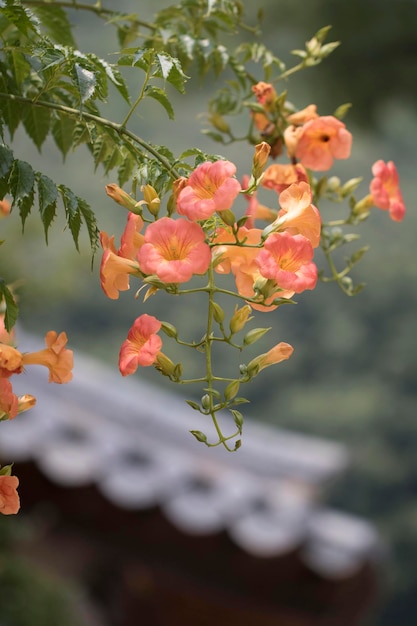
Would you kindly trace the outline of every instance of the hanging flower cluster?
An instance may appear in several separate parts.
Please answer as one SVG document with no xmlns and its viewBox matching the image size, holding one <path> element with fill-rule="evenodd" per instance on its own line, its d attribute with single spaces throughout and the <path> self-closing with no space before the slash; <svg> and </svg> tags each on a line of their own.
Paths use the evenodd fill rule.
<svg viewBox="0 0 417 626">
<path fill-rule="evenodd" d="M 66 383 L 72 379 L 73 357 L 73 352 L 66 347 L 67 337 L 64 331 L 58 335 L 55 331 L 49 331 L 45 338 L 46 347 L 36 352 L 20 352 L 14 345 L 14 333 L 9 333 L 5 330 L 2 317 L 0 318 L 2 325 L 0 336 L 0 421 L 13 419 L 19 414 L 32 408 L 36 403 L 36 398 L 29 394 L 18 396 L 14 393 L 10 379 L 14 375 L 24 373 L 26 365 L 43 365 L 49 369 L 49 382 Z M 18 512 L 20 505 L 17 493 L 18 481 L 17 477 L 11 475 L 11 465 L 5 465 L 0 470 L 0 514 L 12 514 Z"/>
<path fill-rule="evenodd" d="M 208 303 L 208 315 L 203 336 L 198 342 L 187 342 L 179 338 L 178 328 L 143 312 L 135 321 L 120 349 L 119 368 L 123 376 L 131 375 L 140 367 L 152 366 L 175 382 L 181 384 L 201 383 L 206 391 L 199 402 L 187 401 L 192 408 L 212 418 L 218 438 L 212 443 L 202 431 L 191 431 L 196 438 L 210 446 L 222 445 L 231 450 L 240 447 L 243 417 L 236 406 L 248 400 L 237 395 L 241 385 L 252 380 L 261 370 L 291 357 L 294 348 L 283 340 L 268 351 L 239 366 L 239 374 L 234 378 L 220 376 L 215 369 L 212 354 L 214 344 L 222 343 L 241 351 L 262 338 L 269 328 L 252 328 L 239 340 L 234 337 L 244 330 L 254 311 L 271 312 L 285 304 L 294 303 L 293 297 L 316 287 L 320 275 L 313 255 L 320 244 L 326 253 L 335 244 L 316 204 L 322 196 L 338 198 L 353 192 L 360 179 L 351 181 L 343 187 L 336 177 L 325 187 L 316 181 L 312 172 L 329 170 L 336 159 L 347 159 L 351 153 L 352 135 L 335 115 L 319 116 L 315 104 L 297 112 L 289 112 L 271 84 L 261 82 L 252 87 L 258 103 L 251 121 L 263 139 L 255 147 L 251 176 L 243 176 L 241 184 L 236 177 L 236 165 L 226 160 L 206 161 L 198 164 L 188 177 L 180 177 L 172 184 L 173 193 L 167 205 L 167 215 L 160 216 L 162 203 L 155 189 L 149 184 L 141 188 L 145 199 L 137 201 L 115 184 L 108 185 L 106 189 L 108 195 L 129 211 L 119 250 L 115 248 L 114 237 L 101 232 L 103 253 L 100 270 L 102 289 L 109 298 L 118 299 L 120 291 L 129 290 L 131 277 L 138 278 L 146 289 L 144 300 L 161 290 L 174 295 L 206 295 Z M 405 210 L 394 165 L 378 161 L 374 166 L 370 194 L 358 202 L 350 197 L 351 213 L 345 224 L 363 220 L 372 206 L 388 209 L 392 218 L 398 221 L 404 216 Z M 184 378 L 182 364 L 175 364 L 162 350 L 161 332 L 179 344 L 205 353 L 205 371 L 198 377 Z M 227 409 L 233 417 L 235 428 L 227 437 L 220 429 L 217 414 Z M 227 325 L 225 312 L 218 300 L 225 295 L 235 299 L 237 303 Z M 275 197 L 269 208 L 258 201 L 258 192 L 262 189 L 271 191 Z M 236 216 L 238 200 L 242 195 L 247 199 L 247 209 L 240 218 Z M 183 284 L 198 276 L 202 277 L 205 284 L 187 289 Z M 234 290 L 217 283 L 229 274 L 234 278 Z M 285 151 L 289 162 L 267 164 L 270 157 L 275 158 Z M 344 271 L 331 277 L 347 289 Z M 258 221 L 265 221 L 263 228 L 256 226 Z"/>
<path fill-rule="evenodd" d="M 72 41 L 71 27 L 63 16 L 56 25 L 16 1 L 1 9 L 4 46 L 2 61 L 8 88 L 1 91 L 1 124 L 12 138 L 19 122 L 38 149 L 50 134 L 64 157 L 69 149 L 86 143 L 96 167 L 103 164 L 106 175 L 115 169 L 121 186 L 132 176 L 132 195 L 116 184 L 106 185 L 107 195 L 129 212 L 119 246 L 107 232 L 100 232 L 101 253 L 100 282 L 106 296 L 115 301 L 136 282 L 144 303 L 153 295 L 182 296 L 192 311 L 194 297 L 208 305 L 196 339 L 188 339 L 188 329 L 141 311 L 121 345 L 118 365 L 122 376 L 134 375 L 141 367 L 152 367 L 174 383 L 200 389 L 187 404 L 214 425 L 214 437 L 197 430 L 190 431 L 199 442 L 233 451 L 240 447 L 244 417 L 238 407 L 249 401 L 239 392 L 266 368 L 289 359 L 295 349 L 283 339 L 264 351 L 255 349 L 271 328 L 251 325 L 253 320 L 295 303 L 295 298 L 316 288 L 319 281 L 336 283 L 349 297 L 358 293 L 364 285 L 352 283 L 351 270 L 367 250 L 366 245 L 349 256 L 338 254 L 359 237 L 344 229 L 359 226 L 377 206 L 398 223 L 405 217 L 405 207 L 394 162 L 374 162 L 368 194 L 358 200 L 355 196 L 361 177 L 342 182 L 338 176 L 327 176 L 334 164 L 350 157 L 353 137 L 343 120 L 349 106 L 343 105 L 332 114 L 320 114 L 315 103 L 298 109 L 275 86 L 297 71 L 319 64 L 340 42 L 324 43 L 330 27 L 320 29 L 302 50 L 291 51 L 300 60 L 290 68 L 258 42 L 240 44 L 235 52 L 228 52 L 217 37 L 225 32 L 248 32 L 235 2 L 202 2 L 183 2 L 156 20 L 145 37 L 141 30 L 144 23 L 132 15 L 122 17 L 129 40 L 140 39 L 139 47 L 124 47 L 115 64 L 56 43 L 66 33 L 66 41 Z M 185 89 L 186 71 L 197 59 L 201 78 L 211 67 L 218 76 L 227 67 L 236 78 L 224 82 L 221 93 L 210 100 L 207 119 L 214 129 L 206 134 L 224 146 L 246 140 L 254 152 L 250 173 L 239 175 L 233 161 L 192 147 L 176 157 L 167 146 L 154 146 L 127 127 L 134 113 L 147 97 L 162 106 L 170 118 L 175 114 L 165 87 L 168 83 L 182 94 Z M 63 204 L 67 224 L 77 248 L 80 227 L 84 221 L 94 251 L 98 233 L 94 211 L 65 185 L 59 185 L 18 158 L 3 141 L 0 145 L 0 220 L 16 206 L 23 224 L 36 199 L 46 235 L 60 200 Z M 0 420 L 11 420 L 36 404 L 33 395 L 16 396 L 10 380 L 31 365 L 40 364 L 48 368 L 50 382 L 67 383 L 72 377 L 73 358 L 65 333 L 47 332 L 45 349 L 30 353 L 19 352 L 10 333 L 19 313 L 12 289 L 0 277 L 0 301 L 8 329 L 0 327 Z M 19 509 L 18 482 L 9 465 L 0 468 L 0 514 L 14 513 Z M 119 123 L 101 116 L 99 103 L 113 85 L 130 108 Z M 202 354 L 197 366 L 174 362 L 167 353 L 166 339 L 182 349 Z M 137 96 L 132 98 L 122 72 L 128 68 L 145 73 Z M 224 117 L 245 114 L 246 132 L 233 133 L 233 124 Z M 348 204 L 348 215 L 328 211 L 329 205 Z M 190 45 L 178 45 L 177 34 L 184 31 L 186 23 Z M 239 359 L 234 368 L 221 349 L 233 350 Z M 265 80 L 254 83 L 253 66 L 262 72 Z M 109 23 L 120 24 L 120 15 L 110 11 Z M 317 249 L 327 268 L 317 268 Z M 89 11 L 88 5 L 78 4 L 72 8 Z M 25 123 L 30 109 L 32 125 Z M 138 186 L 144 197 L 135 198 Z M 31 51 L 37 63 L 30 63 Z M 8 193 L 13 202 L 2 199 Z"/>
</svg>

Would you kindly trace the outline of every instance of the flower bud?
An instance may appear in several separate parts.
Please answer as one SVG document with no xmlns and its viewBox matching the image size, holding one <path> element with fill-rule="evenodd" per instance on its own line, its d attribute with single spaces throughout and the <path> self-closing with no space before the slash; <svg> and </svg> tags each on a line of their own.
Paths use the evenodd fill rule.
<svg viewBox="0 0 417 626">
<path fill-rule="evenodd" d="M 315 57 L 319 55 L 321 48 L 321 44 L 319 40 L 315 37 L 312 38 L 312 39 L 306 42 L 306 49 L 309 55 Z"/>
<path fill-rule="evenodd" d="M 219 214 L 223 221 L 229 226 L 233 226 L 235 223 L 236 219 L 234 214 L 231 210 L 227 209 L 225 210 L 219 211 Z"/>
<path fill-rule="evenodd" d="M 342 187 L 340 191 L 340 192 L 343 198 L 354 192 L 362 180 L 362 179 L 363 178 L 359 177 L 357 178 L 353 178 L 348 180 Z"/>
<path fill-rule="evenodd" d="M 229 326 L 231 333 L 235 334 L 241 331 L 249 320 L 253 318 L 250 315 L 252 311 L 251 307 L 249 305 L 245 305 L 239 309 L 236 305 L 234 313 L 230 321 Z"/>
<path fill-rule="evenodd" d="M 366 218 L 370 210 L 374 205 L 373 199 L 371 193 L 355 204 L 352 210 L 353 216 L 359 217 Z"/>
<path fill-rule="evenodd" d="M 271 365 L 279 363 L 284 360 L 289 359 L 293 352 L 293 348 L 289 343 L 281 342 L 266 353 L 260 355 L 251 360 L 247 367 L 247 372 L 250 377 L 254 376 L 263 369 Z"/>
<path fill-rule="evenodd" d="M 190 432 L 199 442 L 203 443 L 207 443 L 207 436 L 203 433 L 200 431 L 195 430 L 191 430 Z"/>
<path fill-rule="evenodd" d="M 244 418 L 241 412 L 235 409 L 234 408 L 231 412 L 233 416 L 235 424 L 242 433 L 242 429 L 244 422 Z"/>
<path fill-rule="evenodd" d="M 210 410 L 210 398 L 209 394 L 204 394 L 201 399 L 201 404 L 203 409 L 207 411 Z"/>
<path fill-rule="evenodd" d="M 22 396 L 19 396 L 18 401 L 18 413 L 21 413 L 30 409 L 36 404 L 36 398 L 30 394 L 26 394 Z"/>
<path fill-rule="evenodd" d="M 252 91 L 255 95 L 258 103 L 262 105 L 266 111 L 270 111 L 274 109 L 275 99 L 276 101 L 277 95 L 275 89 L 272 84 L 261 81 L 256 84 L 252 86 Z"/>
<path fill-rule="evenodd" d="M 331 176 L 328 180 L 327 182 L 327 186 L 330 191 L 335 192 L 340 188 L 340 186 L 341 182 L 339 177 L 335 176 Z"/>
<path fill-rule="evenodd" d="M 148 184 L 141 187 L 141 190 L 144 196 L 144 201 L 146 204 L 149 211 L 153 216 L 157 217 L 160 209 L 160 199 L 155 189 L 150 185 Z"/>
<path fill-rule="evenodd" d="M 162 320 L 161 325 L 161 330 L 163 330 L 168 337 L 172 338 L 177 338 L 178 334 L 176 327 L 169 323 Z"/>
<path fill-rule="evenodd" d="M 255 153 L 253 158 L 252 173 L 255 180 L 259 179 L 268 160 L 269 155 L 271 151 L 271 146 L 266 142 L 261 142 L 255 146 Z"/>
<path fill-rule="evenodd" d="M 239 380 L 235 380 L 230 383 L 229 383 L 225 389 L 224 394 L 225 400 L 228 401 L 232 400 L 237 394 L 239 390 L 240 384 Z"/>
<path fill-rule="evenodd" d="M 139 212 L 138 208 L 137 203 L 129 194 L 122 189 L 116 184 L 108 184 L 105 188 L 107 195 L 120 205 L 132 212 L 138 214 Z"/>
<path fill-rule="evenodd" d="M 213 311 L 213 316 L 215 320 L 219 324 L 223 322 L 225 315 L 223 310 L 222 307 L 215 302 L 212 303 Z"/>
<path fill-rule="evenodd" d="M 175 379 L 175 369 L 176 367 L 172 360 L 163 353 L 158 351 L 154 364 L 156 369 L 162 373 L 163 375 L 167 376 L 172 379 Z"/>
<path fill-rule="evenodd" d="M 258 328 L 250 330 L 245 336 L 243 342 L 244 346 L 250 345 L 256 342 L 257 341 L 270 330 L 271 330 L 271 327 L 267 328 Z"/>
</svg>

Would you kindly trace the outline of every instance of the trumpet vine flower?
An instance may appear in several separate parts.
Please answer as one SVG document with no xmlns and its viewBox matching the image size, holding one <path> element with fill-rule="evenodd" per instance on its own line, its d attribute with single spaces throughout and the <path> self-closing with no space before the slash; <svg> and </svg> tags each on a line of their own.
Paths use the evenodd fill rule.
<svg viewBox="0 0 417 626">
<path fill-rule="evenodd" d="M 352 135 L 346 128 L 344 123 L 332 116 L 323 116 L 307 121 L 302 127 L 297 127 L 293 139 L 294 144 L 292 148 L 295 157 L 301 162 L 304 167 L 317 171 L 325 171 L 332 167 L 334 159 L 346 159 L 350 156 L 352 141 Z"/>
<path fill-rule="evenodd" d="M 157 334 L 161 327 L 161 322 L 154 317 L 147 314 L 143 314 L 137 318 L 128 333 L 127 339 L 123 343 L 120 350 L 119 359 L 119 369 L 122 375 L 126 376 L 134 373 L 138 366 L 149 366 L 153 364 L 162 346 L 162 340 Z"/>
<path fill-rule="evenodd" d="M 215 162 L 205 162 L 199 165 L 192 173 L 187 182 L 181 189 L 177 198 L 177 212 L 192 221 L 207 219 L 215 213 L 230 209 L 241 188 L 240 184 L 234 176 L 237 167 L 229 161 L 220 160 Z"/>
<path fill-rule="evenodd" d="M 145 242 L 138 252 L 138 260 L 141 271 L 149 275 L 156 274 L 161 281 L 168 283 L 182 283 L 191 279 L 194 274 L 204 274 L 208 270 L 211 259 L 211 253 L 209 245 L 205 241 L 205 233 L 199 224 L 181 219 L 175 219 L 164 217 L 149 225 L 145 233 Z"/>
<path fill-rule="evenodd" d="M 309 239 L 299 234 L 294 236 L 287 232 L 271 234 L 266 240 L 263 248 L 259 253 L 256 259 L 261 275 L 276 282 L 278 286 L 285 290 L 291 290 L 296 293 L 300 293 L 306 289 L 315 289 L 318 277 L 317 266 L 312 262 L 313 256 L 313 248 Z"/>
<path fill-rule="evenodd" d="M 0 475 L 0 514 L 7 515 L 17 513 L 20 507 L 20 500 L 17 492 L 17 488 L 19 484 L 19 480 L 16 476 L 6 475 Z"/>
<path fill-rule="evenodd" d="M 386 162 L 379 160 L 372 166 L 372 172 L 374 177 L 370 185 L 370 191 L 374 205 L 383 210 L 388 210 L 392 220 L 399 222 L 403 220 L 406 210 L 399 184 L 399 176 L 395 165 L 392 161 Z"/>
</svg>

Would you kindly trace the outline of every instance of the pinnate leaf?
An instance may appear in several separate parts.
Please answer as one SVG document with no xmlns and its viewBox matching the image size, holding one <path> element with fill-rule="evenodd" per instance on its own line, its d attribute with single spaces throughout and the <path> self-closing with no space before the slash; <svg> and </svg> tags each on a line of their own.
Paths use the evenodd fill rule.
<svg viewBox="0 0 417 626">
<path fill-rule="evenodd" d="M 165 90 L 152 86 L 148 86 L 146 90 L 146 95 L 156 100 L 163 106 L 167 113 L 170 119 L 174 119 L 174 110 L 166 94 Z"/>
<path fill-rule="evenodd" d="M 58 190 L 54 182 L 48 177 L 42 174 L 38 174 L 37 181 L 38 198 L 39 204 L 39 209 L 44 228 L 46 241 L 48 241 L 48 231 L 51 224 L 56 215 L 56 206 L 58 195 Z"/>
<path fill-rule="evenodd" d="M 51 111 L 47 108 L 30 105 L 25 107 L 25 112 L 23 122 L 26 131 L 28 135 L 39 150 L 44 142 L 49 132 L 51 121 Z"/>
<path fill-rule="evenodd" d="M 58 113 L 52 127 L 52 135 L 58 148 L 61 152 L 64 158 L 72 147 L 73 143 L 73 135 L 76 122 L 69 116 L 64 114 Z"/>
<path fill-rule="evenodd" d="M 34 6 L 32 9 L 33 13 L 38 17 L 43 27 L 47 32 L 50 38 L 60 44 L 67 46 L 75 47 L 75 42 L 72 33 L 71 25 L 68 19 L 66 12 L 60 7 L 52 3 L 48 3 L 47 6 Z"/>
<path fill-rule="evenodd" d="M 5 306 L 4 323 L 5 328 L 9 333 L 16 322 L 18 314 L 18 307 L 15 299 L 12 293 L 6 284 L 3 278 L 0 278 L 0 302 L 4 302 Z"/>
<path fill-rule="evenodd" d="M 74 67 L 76 75 L 76 80 L 79 92 L 80 99 L 82 104 L 84 103 L 92 97 L 95 91 L 96 87 L 96 77 L 94 72 L 81 66 L 79 63 L 75 63 Z"/>
<path fill-rule="evenodd" d="M 16 159 L 13 164 L 9 180 L 10 192 L 13 196 L 14 202 L 20 205 L 21 201 L 28 197 L 32 194 L 35 180 L 35 173 L 30 164 L 24 161 Z"/>
</svg>

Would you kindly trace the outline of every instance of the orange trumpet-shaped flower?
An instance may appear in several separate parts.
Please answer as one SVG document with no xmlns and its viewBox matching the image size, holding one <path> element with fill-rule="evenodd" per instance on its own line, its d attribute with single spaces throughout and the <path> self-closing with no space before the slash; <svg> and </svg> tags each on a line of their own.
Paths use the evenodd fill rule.
<svg viewBox="0 0 417 626">
<path fill-rule="evenodd" d="M 61 332 L 59 335 L 54 331 L 49 331 L 45 337 L 46 348 L 42 350 L 30 353 L 23 354 L 23 365 L 36 364 L 46 366 L 49 370 L 49 382 L 62 383 L 67 383 L 72 379 L 73 359 L 73 352 L 65 347 L 67 343 L 67 336 L 65 332 Z"/>
<path fill-rule="evenodd" d="M 219 273 L 226 274 L 231 271 L 235 273 L 236 269 L 254 260 L 259 251 L 256 245 L 260 243 L 262 233 L 261 229 L 251 228 L 244 227 L 239 228 L 237 235 L 239 240 L 246 242 L 242 245 L 236 245 L 236 238 L 230 228 L 219 228 L 216 233 L 213 243 L 217 244 L 213 248 L 213 254 L 214 258 L 221 257 L 221 261 L 215 264 L 215 270 Z"/>
<path fill-rule="evenodd" d="M 229 161 L 220 160 L 215 162 L 205 162 L 199 165 L 191 174 L 186 184 L 181 189 L 177 197 L 177 212 L 181 215 L 185 216 L 192 221 L 200 220 L 209 218 L 216 212 L 230 209 L 241 188 L 240 184 L 234 176 L 237 167 Z"/>
<path fill-rule="evenodd" d="M 264 278 L 261 273 L 255 257 L 254 259 L 235 267 L 234 273 L 236 285 L 239 294 L 248 299 L 260 300 L 260 302 L 248 302 L 253 309 L 263 312 L 267 312 L 275 310 L 279 306 L 273 304 L 274 300 L 279 299 L 290 299 L 294 294 L 294 290 L 286 290 L 277 285 L 275 281 Z M 259 294 L 258 289 L 262 292 L 262 296 Z"/>
<path fill-rule="evenodd" d="M 0 377 L 8 377 L 14 374 L 20 374 L 23 369 L 23 360 L 22 353 L 12 346 L 7 344 L 2 343 L 0 346 Z"/>
<path fill-rule="evenodd" d="M 164 217 L 149 225 L 145 234 L 145 244 L 139 249 L 138 258 L 139 265 L 143 273 L 151 275 L 156 274 L 161 281 L 168 283 L 181 283 L 190 280 L 194 274 L 202 275 L 208 270 L 211 259 L 211 253 L 209 245 L 205 241 L 205 233 L 199 224 L 181 219 L 174 220 L 168 217 Z"/>
<path fill-rule="evenodd" d="M 147 314 L 143 314 L 137 318 L 128 333 L 127 339 L 123 343 L 120 350 L 119 359 L 119 368 L 122 375 L 126 376 L 134 373 L 138 366 L 151 366 L 155 361 L 158 353 L 161 349 L 162 345 L 162 340 L 157 334 L 161 327 L 161 322 L 154 317 Z"/>
<path fill-rule="evenodd" d="M 333 116 L 322 116 L 311 120 L 295 130 L 292 140 L 295 145 L 291 145 L 291 150 L 296 158 L 307 168 L 317 171 L 324 171 L 330 169 L 333 164 L 334 159 L 345 159 L 350 156 L 352 141 L 352 136 L 350 132 L 346 130 L 345 124 Z M 287 135 L 285 139 L 287 143 Z"/>
<path fill-rule="evenodd" d="M 7 515 L 17 513 L 20 507 L 20 500 L 17 492 L 17 488 L 19 484 L 19 480 L 16 476 L 0 475 L 0 514 Z"/>
<path fill-rule="evenodd" d="M 255 287 L 258 282 L 267 283 L 268 281 L 262 277 L 256 260 L 260 250 L 256 245 L 260 243 L 262 233 L 261 229 L 241 227 L 238 232 L 238 240 L 246 242 L 242 245 L 234 245 L 236 240 L 231 230 L 222 228 L 217 231 L 214 242 L 221 244 L 213 248 L 214 256 L 220 257 L 220 262 L 216 263 L 215 270 L 219 273 L 225 274 L 232 272 L 234 276 L 238 293 L 245 298 L 252 299 L 258 297 Z M 271 304 L 275 298 L 289 298 L 294 294 L 294 290 L 284 290 L 277 286 L 274 281 L 270 281 L 263 291 L 264 295 L 263 305 L 250 302 L 251 307 L 260 311 L 270 311 L 277 307 Z"/>
<path fill-rule="evenodd" d="M 263 231 L 264 236 L 269 233 L 286 231 L 292 235 L 301 234 L 309 240 L 314 248 L 318 246 L 320 242 L 321 230 L 321 217 L 317 208 L 311 203 L 312 195 L 310 186 L 304 182 L 297 183 L 299 184 L 294 183 L 281 193 L 279 199 L 281 208 L 275 221 Z"/>
<path fill-rule="evenodd" d="M 100 268 L 100 273 L 101 287 L 109 299 L 119 299 L 119 291 L 125 291 L 130 288 L 129 279 L 129 275 L 137 275 L 142 276 L 138 262 L 118 255 L 109 248 L 103 252 Z"/>
<path fill-rule="evenodd" d="M 388 210 L 392 220 L 397 221 L 402 221 L 405 215 L 406 210 L 399 184 L 399 178 L 397 170 L 394 163 L 390 161 L 386 163 L 379 159 L 372 167 L 372 172 L 374 177 L 370 185 L 370 190 L 374 205 L 379 208 L 384 210 Z"/>
<path fill-rule="evenodd" d="M 275 89 L 272 84 L 261 81 L 251 87 L 252 91 L 255 95 L 258 102 L 268 111 L 272 109 L 277 96 Z"/>
<path fill-rule="evenodd" d="M 261 274 L 266 278 L 274 280 L 281 289 L 292 290 L 296 293 L 300 293 L 306 289 L 315 289 L 318 277 L 317 266 L 312 262 L 313 256 L 313 248 L 310 241 L 304 236 L 299 234 L 294 236 L 286 232 L 281 233 L 274 233 L 267 238 L 262 249 L 259 253 L 256 260 Z"/>
<path fill-rule="evenodd" d="M 105 294 L 111 299 L 118 299 L 120 291 L 125 291 L 130 288 L 129 279 L 129 275 L 135 275 L 142 276 L 136 257 L 138 251 L 144 242 L 144 237 L 140 232 L 143 226 L 143 221 L 140 216 L 130 212 L 128 216 L 126 227 L 121 237 L 121 245 L 117 252 L 114 242 L 114 236 L 109 237 L 107 233 L 103 231 L 100 234 L 100 240 L 103 252 L 100 268 L 100 276 L 101 286 Z"/>
<path fill-rule="evenodd" d="M 12 386 L 8 378 L 0 378 L 0 419 L 13 419 L 18 413 L 18 407 L 19 405 L 18 398 L 13 392 Z"/>
<path fill-rule="evenodd" d="M 295 164 L 271 164 L 265 171 L 262 180 L 262 186 L 280 193 L 286 189 L 292 184 L 302 181 L 308 183 L 308 176 L 304 167 L 299 163 Z"/>
</svg>

